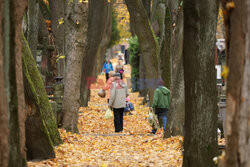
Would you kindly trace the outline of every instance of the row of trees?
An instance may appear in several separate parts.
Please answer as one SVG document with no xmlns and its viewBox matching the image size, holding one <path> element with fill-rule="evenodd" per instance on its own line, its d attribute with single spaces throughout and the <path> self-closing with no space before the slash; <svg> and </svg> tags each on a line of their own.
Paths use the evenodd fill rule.
<svg viewBox="0 0 250 167">
<path fill-rule="evenodd" d="M 25 159 L 42 159 L 55 157 L 52 147 L 62 142 L 57 128 L 57 124 L 47 97 L 43 82 L 35 61 L 37 48 L 41 49 L 53 75 L 65 75 L 65 83 L 61 126 L 68 131 L 78 133 L 78 108 L 82 105 L 87 105 L 89 94 L 87 87 L 87 77 L 96 76 L 96 71 L 100 71 L 106 49 L 110 42 L 112 31 L 112 7 L 113 1 L 102 0 L 98 1 L 60 0 L 52 1 L 1 0 L 0 5 L 0 78 L 0 128 L 0 166 L 25 166 Z M 218 1 L 196 0 L 152 0 L 152 11 L 150 0 L 125 0 L 130 14 L 131 33 L 137 35 L 141 54 L 140 59 L 140 71 L 148 79 L 162 78 L 172 91 L 172 101 L 168 123 L 168 129 L 166 135 L 184 135 L 184 159 L 183 166 L 214 166 L 213 157 L 217 156 L 217 124 L 216 87 L 214 63 L 214 55 L 216 24 L 218 9 Z M 249 3 L 245 0 L 238 2 L 223 0 L 227 37 L 227 51 L 229 74 L 228 79 L 227 104 L 227 138 L 226 157 L 220 165 L 231 166 L 249 166 L 249 99 L 249 58 L 248 43 L 249 19 L 246 15 L 249 11 Z M 65 59 L 56 60 L 56 55 L 62 55 L 66 57 L 66 70 L 64 69 Z M 154 88 L 149 88 L 149 97 L 152 102 Z M 28 7 L 28 11 L 24 10 Z"/>
<path fill-rule="evenodd" d="M 101 67 L 104 61 L 106 48 L 119 40 L 117 33 L 116 23 L 113 14 L 113 29 L 112 26 L 112 9 L 113 1 L 109 2 L 105 0 L 88 2 L 76 0 L 70 0 L 66 1 L 62 0 L 55 1 L 37 0 L 38 1 L 28 0 L 15 1 L 9 0 L 3 0 L 0 3 L 0 89 L 1 96 L 0 101 L 0 125 L 1 129 L 0 136 L 0 166 L 26 166 L 26 160 L 55 158 L 53 147 L 62 143 L 58 129 L 58 125 L 47 95 L 41 73 L 45 74 L 44 72 L 50 73 L 50 77 L 45 77 L 45 83 L 52 84 L 54 76 L 64 76 L 65 89 L 64 87 L 63 109 L 61 121 L 61 126 L 68 131 L 77 133 L 78 113 L 79 105 L 86 106 L 88 101 L 89 93 L 87 86 L 88 77 L 93 77 L 101 71 Z M 37 69 L 36 59 L 38 55 L 38 50 L 41 50 L 42 56 L 42 62 L 41 69 Z M 116 32 L 112 35 L 112 30 Z"/>
<path fill-rule="evenodd" d="M 150 0 L 125 0 L 130 14 L 131 28 L 132 34 L 137 36 L 139 41 L 141 67 L 140 78 L 149 79 L 159 77 L 165 81 L 167 87 L 171 88 L 172 98 L 167 128 L 165 138 L 174 135 L 184 135 L 184 157 L 183 166 L 206 166 L 210 167 L 215 165 L 212 159 L 218 155 L 217 138 L 217 121 L 218 109 L 217 104 L 216 81 L 214 54 L 216 38 L 216 29 L 219 1 L 196 0 L 187 0 L 183 1 L 169 0 L 155 0 L 151 2 Z M 219 164 L 227 166 L 248 166 L 249 152 L 249 125 L 247 125 L 247 120 L 249 122 L 249 104 L 249 84 L 248 80 L 249 70 L 249 56 L 247 48 L 248 32 L 249 31 L 247 14 L 249 9 L 247 1 L 236 2 L 222 1 L 223 11 L 225 20 L 227 39 L 227 52 L 229 73 L 229 77 L 227 81 L 227 129 L 226 136 L 227 140 L 226 151 L 226 158 Z M 153 89 L 149 87 L 148 94 L 152 102 Z M 146 74 L 143 74 L 143 70 L 146 70 Z M 145 91 L 142 95 L 146 95 Z"/>
</svg>

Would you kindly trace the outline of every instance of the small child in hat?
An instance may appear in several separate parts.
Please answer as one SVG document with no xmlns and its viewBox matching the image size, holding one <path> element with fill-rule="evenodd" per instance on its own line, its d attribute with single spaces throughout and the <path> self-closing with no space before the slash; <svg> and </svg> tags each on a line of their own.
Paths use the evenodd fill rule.
<svg viewBox="0 0 250 167">
<path fill-rule="evenodd" d="M 126 116 L 128 112 L 129 115 L 132 115 L 132 112 L 130 111 L 134 111 L 134 107 L 132 103 L 128 101 L 130 101 L 130 99 L 128 96 L 126 99 L 126 106 L 124 111 L 124 115 Z"/>
</svg>

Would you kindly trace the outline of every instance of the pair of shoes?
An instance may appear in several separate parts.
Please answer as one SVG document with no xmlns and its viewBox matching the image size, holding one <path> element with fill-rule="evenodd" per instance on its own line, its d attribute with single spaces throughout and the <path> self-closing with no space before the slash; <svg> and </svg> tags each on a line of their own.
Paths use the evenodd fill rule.
<svg viewBox="0 0 250 167">
<path fill-rule="evenodd" d="M 152 134 L 156 134 L 157 130 L 156 128 L 156 130 L 154 129 L 149 133 Z"/>
<path fill-rule="evenodd" d="M 122 133 L 124 131 L 115 131 L 115 133 Z"/>
</svg>

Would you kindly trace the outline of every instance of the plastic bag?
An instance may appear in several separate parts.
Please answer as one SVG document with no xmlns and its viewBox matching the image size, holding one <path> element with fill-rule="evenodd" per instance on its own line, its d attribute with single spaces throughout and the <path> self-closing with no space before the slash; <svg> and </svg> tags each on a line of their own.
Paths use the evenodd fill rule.
<svg viewBox="0 0 250 167">
<path fill-rule="evenodd" d="M 107 119 L 112 119 L 113 117 L 113 113 L 109 107 L 106 111 L 104 118 Z"/>
<path fill-rule="evenodd" d="M 151 110 L 150 110 L 148 114 L 148 118 L 147 118 L 150 125 L 153 129 L 155 129 L 159 128 L 159 124 L 158 119 L 154 112 Z"/>
</svg>

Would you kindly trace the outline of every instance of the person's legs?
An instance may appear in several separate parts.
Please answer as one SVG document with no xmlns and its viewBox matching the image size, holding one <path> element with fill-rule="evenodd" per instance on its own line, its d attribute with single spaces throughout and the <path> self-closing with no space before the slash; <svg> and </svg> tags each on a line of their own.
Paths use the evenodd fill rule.
<svg viewBox="0 0 250 167">
<path fill-rule="evenodd" d="M 119 132 L 119 113 L 118 109 L 114 108 L 113 107 L 114 119 L 115 132 Z"/>
<path fill-rule="evenodd" d="M 164 131 L 166 131 L 167 119 L 167 115 L 163 115 L 162 117 L 161 115 L 161 119 L 163 124 Z"/>
<path fill-rule="evenodd" d="M 105 73 L 106 79 L 106 83 L 108 81 L 109 77 L 109 73 Z"/>
<path fill-rule="evenodd" d="M 119 116 L 119 130 L 120 132 L 123 131 L 123 114 L 124 108 L 119 108 L 119 112 L 118 110 Z"/>
</svg>

